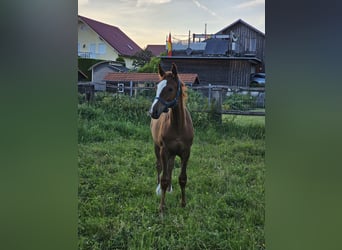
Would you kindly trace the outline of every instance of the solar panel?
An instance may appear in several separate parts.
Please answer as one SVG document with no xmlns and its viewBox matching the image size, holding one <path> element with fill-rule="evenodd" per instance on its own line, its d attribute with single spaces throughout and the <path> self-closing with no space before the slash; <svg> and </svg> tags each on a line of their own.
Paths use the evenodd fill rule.
<svg viewBox="0 0 342 250">
<path fill-rule="evenodd" d="M 216 39 L 210 39 L 206 41 L 206 46 L 204 51 L 204 55 L 225 55 L 228 50 L 228 40 Z"/>
</svg>

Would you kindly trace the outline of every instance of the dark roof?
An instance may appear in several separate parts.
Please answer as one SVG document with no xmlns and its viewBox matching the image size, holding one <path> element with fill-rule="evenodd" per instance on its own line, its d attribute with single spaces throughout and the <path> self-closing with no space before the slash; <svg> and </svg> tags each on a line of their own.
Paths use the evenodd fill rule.
<svg viewBox="0 0 342 250">
<path fill-rule="evenodd" d="M 146 50 L 148 50 L 152 52 L 153 56 L 157 56 L 164 52 L 166 52 L 166 45 L 147 45 Z"/>
<path fill-rule="evenodd" d="M 160 80 L 159 75 L 156 73 L 134 73 L 130 72 L 132 73 L 109 73 L 105 76 L 104 81 L 119 82 L 131 82 L 129 81 L 136 82 L 159 82 Z M 179 77 L 184 83 L 193 84 L 199 84 L 198 74 L 188 73 L 181 73 L 177 75 L 179 76 Z"/>
<path fill-rule="evenodd" d="M 112 68 L 119 72 L 127 72 L 129 69 L 124 66 L 123 63 L 120 62 L 107 60 L 108 61 L 101 61 L 91 66 L 90 67 L 88 70 L 91 70 L 96 67 L 102 64 L 106 64 Z"/>
<path fill-rule="evenodd" d="M 235 25 L 239 23 L 240 23 L 248 27 L 258 33 L 264 36 L 265 36 L 265 34 L 254 27 L 241 19 L 238 19 L 238 20 L 227 26 L 216 33 L 216 34 L 220 34 L 224 31 L 231 28 Z"/>
<path fill-rule="evenodd" d="M 102 38 L 116 50 L 118 51 L 120 55 L 131 56 L 138 52 L 142 49 L 132 40 L 123 32 L 117 27 L 96 21 L 79 15 L 79 20 L 83 22 L 93 29 L 98 35 Z"/>
</svg>

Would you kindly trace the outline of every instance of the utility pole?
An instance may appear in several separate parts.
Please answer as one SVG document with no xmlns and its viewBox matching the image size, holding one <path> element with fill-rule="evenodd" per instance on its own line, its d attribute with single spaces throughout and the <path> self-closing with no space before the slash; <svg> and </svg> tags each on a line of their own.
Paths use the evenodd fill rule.
<svg viewBox="0 0 342 250">
<path fill-rule="evenodd" d="M 207 23 L 205 23 L 205 33 L 204 31 L 205 35 L 205 39 L 207 39 Z"/>
</svg>

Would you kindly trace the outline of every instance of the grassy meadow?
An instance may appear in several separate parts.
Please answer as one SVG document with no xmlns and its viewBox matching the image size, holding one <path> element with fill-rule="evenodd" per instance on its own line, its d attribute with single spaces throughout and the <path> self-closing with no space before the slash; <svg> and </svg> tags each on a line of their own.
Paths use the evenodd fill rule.
<svg viewBox="0 0 342 250">
<path fill-rule="evenodd" d="M 173 192 L 166 195 L 166 210 L 163 218 L 159 217 L 158 209 L 160 198 L 155 193 L 157 176 L 156 175 L 154 150 L 149 128 L 150 119 L 147 113 L 151 100 L 143 97 L 131 98 L 122 95 L 116 96 L 102 94 L 96 96 L 95 100 L 89 104 L 80 99 L 78 106 L 78 131 L 79 149 L 78 153 L 79 175 L 78 215 L 79 225 L 79 249 L 235 249 L 265 249 L 264 226 L 265 193 L 264 189 L 265 173 L 265 122 L 263 117 L 224 116 L 221 126 L 211 123 L 207 113 L 193 113 L 195 132 L 195 138 L 187 170 L 188 180 L 186 189 L 187 205 L 184 209 L 180 205 L 180 188 L 178 184 L 180 169 L 179 159 L 177 157 L 173 177 Z M 189 107 L 196 105 L 199 96 L 189 93 Z"/>
</svg>

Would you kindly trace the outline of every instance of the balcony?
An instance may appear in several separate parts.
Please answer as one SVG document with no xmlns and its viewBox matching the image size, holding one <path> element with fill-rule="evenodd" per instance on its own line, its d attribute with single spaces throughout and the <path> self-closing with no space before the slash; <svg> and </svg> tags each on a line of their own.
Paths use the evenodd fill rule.
<svg viewBox="0 0 342 250">
<path fill-rule="evenodd" d="M 78 51 L 78 56 L 81 58 L 95 59 L 99 59 L 99 55 L 100 55 L 99 53 L 89 52 L 82 52 Z"/>
</svg>

